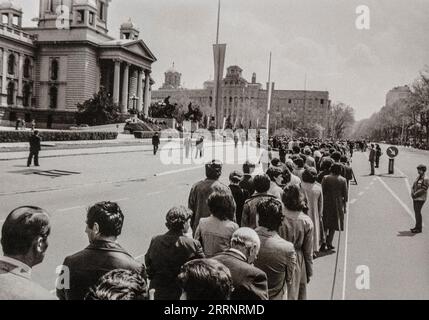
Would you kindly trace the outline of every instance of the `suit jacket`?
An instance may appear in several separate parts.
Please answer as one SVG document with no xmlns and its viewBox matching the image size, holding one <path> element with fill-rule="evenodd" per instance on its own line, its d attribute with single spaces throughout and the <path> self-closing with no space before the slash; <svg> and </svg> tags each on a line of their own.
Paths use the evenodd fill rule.
<svg viewBox="0 0 429 320">
<path fill-rule="evenodd" d="M 259 226 L 259 217 L 257 211 L 257 205 L 262 201 L 269 199 L 277 199 L 280 203 L 280 200 L 274 196 L 270 194 L 266 193 L 257 193 L 249 198 L 245 203 L 243 209 L 241 225 L 243 227 L 248 227 L 254 229 Z"/>
<path fill-rule="evenodd" d="M 151 281 L 149 287 L 155 289 L 155 300 L 179 300 L 181 293 L 181 289 L 177 283 L 176 279 L 180 271 L 182 265 L 191 260 L 204 258 L 204 254 L 201 245 L 198 241 L 192 239 L 175 232 L 170 231 L 165 234 L 154 237 L 151 242 L 148 251 L 145 256 L 145 260 L 147 268 L 148 275 Z"/>
<path fill-rule="evenodd" d="M 17 266 L 12 263 L 0 260 L 0 300 L 55 300 L 55 297 L 49 293 L 49 291 L 32 281 L 30 273 Z"/>
<path fill-rule="evenodd" d="M 41 138 L 38 136 L 32 135 L 29 140 L 30 146 L 30 151 L 33 152 L 37 152 L 41 150 Z"/>
<path fill-rule="evenodd" d="M 229 268 L 233 282 L 234 290 L 231 296 L 231 300 L 268 300 L 268 290 L 267 275 L 261 270 L 248 263 L 240 254 L 230 249 L 212 258 L 222 263 Z"/>
<path fill-rule="evenodd" d="M 195 184 L 191 189 L 188 200 L 188 208 L 193 211 L 193 215 L 191 221 L 191 226 L 194 234 L 201 218 L 210 217 L 211 213 L 208 207 L 207 201 L 209 196 L 216 191 L 224 192 L 228 194 L 232 195 L 230 188 L 217 180 L 205 179 Z"/>
<path fill-rule="evenodd" d="M 57 290 L 57 296 L 62 300 L 83 300 L 91 287 L 96 284 L 101 277 L 112 270 L 120 269 L 131 270 L 139 273 L 146 279 L 146 272 L 144 266 L 138 262 L 116 242 L 104 241 L 95 241 L 83 250 L 71 256 L 65 258 L 63 265 L 69 268 L 70 276 L 70 289 Z"/>
</svg>

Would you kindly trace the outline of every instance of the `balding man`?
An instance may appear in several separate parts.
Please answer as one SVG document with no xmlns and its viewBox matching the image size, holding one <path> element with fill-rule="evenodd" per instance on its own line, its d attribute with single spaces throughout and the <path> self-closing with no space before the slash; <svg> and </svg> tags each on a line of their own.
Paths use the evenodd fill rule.
<svg viewBox="0 0 429 320">
<path fill-rule="evenodd" d="M 231 248 L 215 256 L 214 259 L 224 264 L 230 270 L 233 282 L 233 285 L 235 289 L 231 296 L 231 300 L 268 300 L 268 286 L 266 273 L 259 269 L 253 266 L 260 248 L 260 240 L 258 235 L 253 229 L 247 228 L 240 228 L 232 235 L 231 244 Z"/>
<path fill-rule="evenodd" d="M 3 224 L 1 235 L 1 243 L 3 250 L 4 256 L 0 256 L 0 300 L 52 300 L 56 298 L 46 290 L 31 280 L 31 272 L 33 267 L 41 263 L 44 259 L 48 244 L 47 240 L 51 230 L 48 214 L 41 208 L 29 206 L 17 208 L 10 213 Z"/>
</svg>

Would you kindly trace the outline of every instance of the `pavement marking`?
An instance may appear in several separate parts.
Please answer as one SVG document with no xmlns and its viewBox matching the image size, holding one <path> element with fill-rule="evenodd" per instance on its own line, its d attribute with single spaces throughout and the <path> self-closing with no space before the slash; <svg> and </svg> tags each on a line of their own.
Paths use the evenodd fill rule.
<svg viewBox="0 0 429 320">
<path fill-rule="evenodd" d="M 199 166 L 198 166 L 190 168 L 186 168 L 174 170 L 164 172 L 153 175 L 155 176 L 162 176 L 169 175 L 182 172 L 190 171 L 202 168 L 206 165 L 201 165 Z"/>
<path fill-rule="evenodd" d="M 354 204 L 357 200 L 358 199 L 352 199 L 350 202 L 350 204 Z"/>
<path fill-rule="evenodd" d="M 350 210 L 349 210 L 351 202 L 347 202 L 346 208 L 347 212 L 346 217 L 345 239 L 344 258 L 344 264 L 343 268 L 344 272 L 343 277 L 342 299 L 343 300 L 345 300 L 346 296 L 346 286 L 347 266 L 348 244 L 348 238 L 349 220 Z M 350 195 L 350 189 L 349 187 L 348 194 L 348 198 Z M 356 202 L 356 199 L 351 200 Z"/>
<path fill-rule="evenodd" d="M 397 167 L 396 166 L 397 171 L 403 176 L 405 177 L 405 182 L 407 189 L 410 195 L 411 193 L 411 186 L 407 175 L 406 175 Z"/>
<path fill-rule="evenodd" d="M 415 219 L 414 215 L 409 208 L 397 195 L 382 179 L 378 177 L 378 180 L 386 189 L 399 203 L 405 210 L 412 219 L 414 222 L 415 220 Z"/>
</svg>

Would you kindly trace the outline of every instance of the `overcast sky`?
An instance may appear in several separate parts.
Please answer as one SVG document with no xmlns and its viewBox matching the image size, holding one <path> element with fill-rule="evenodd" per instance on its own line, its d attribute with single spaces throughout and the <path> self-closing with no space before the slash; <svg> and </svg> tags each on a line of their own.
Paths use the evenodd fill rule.
<svg viewBox="0 0 429 320">
<path fill-rule="evenodd" d="M 267 83 L 269 51 L 273 51 L 273 64 L 272 77 L 277 89 L 303 89 L 307 72 L 307 89 L 312 90 L 328 90 L 332 101 L 341 101 L 355 108 L 357 120 L 367 117 L 384 106 L 386 91 L 396 86 L 411 83 L 425 65 L 429 65 L 429 0 L 222 0 L 220 43 L 227 43 L 226 66 L 238 64 L 243 70 L 244 77 L 250 81 L 252 72 L 256 72 L 258 82 Z M 152 67 L 157 89 L 164 81 L 164 72 L 175 62 L 176 69 L 182 73 L 182 84 L 188 88 L 201 88 L 204 81 L 213 78 L 213 66 L 212 45 L 215 41 L 216 31 L 217 0 L 112 0 L 109 10 L 109 28 L 111 36 L 119 36 L 119 25 L 130 18 L 141 29 L 141 37 L 159 60 Z M 356 9 L 360 5 L 367 5 L 370 10 L 370 30 L 359 30 L 355 27 Z M 25 25 L 32 25 L 31 18 L 38 16 L 38 0 L 14 0 L 23 6 Z"/>
</svg>

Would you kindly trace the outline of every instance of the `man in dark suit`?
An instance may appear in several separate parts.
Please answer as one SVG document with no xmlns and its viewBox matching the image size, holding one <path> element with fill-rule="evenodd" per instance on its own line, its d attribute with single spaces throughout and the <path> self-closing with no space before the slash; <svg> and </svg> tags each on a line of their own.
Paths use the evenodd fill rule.
<svg viewBox="0 0 429 320">
<path fill-rule="evenodd" d="M 65 259 L 58 280 L 69 275 L 69 285 L 59 286 L 57 280 L 57 296 L 62 300 L 83 300 L 88 292 L 90 287 L 94 286 L 100 278 L 110 271 L 118 269 L 130 270 L 138 273 L 146 279 L 146 274 L 144 266 L 136 261 L 132 256 L 117 243 L 117 238 L 121 233 L 123 224 L 124 216 L 120 208 L 116 203 L 108 202 L 102 202 L 96 204 L 89 209 L 87 215 L 87 224 L 86 231 L 90 244 L 87 248 Z"/>
<path fill-rule="evenodd" d="M 158 133 L 156 132 L 152 138 L 152 142 L 154 155 L 156 155 L 157 152 L 160 144 L 160 139 Z"/>
<path fill-rule="evenodd" d="M 31 273 L 34 266 L 43 262 L 48 245 L 48 237 L 50 233 L 50 227 L 49 216 L 43 209 L 35 207 L 21 207 L 12 211 L 6 219 L 3 225 L 1 233 L 1 244 L 4 252 L 4 256 L 0 256 L 0 300 L 55 300 L 54 296 L 50 294 L 47 290 L 31 280 Z"/>
<path fill-rule="evenodd" d="M 27 163 L 27 167 L 30 167 L 34 156 L 34 164 L 37 168 L 39 165 L 39 153 L 41 149 L 41 139 L 39 135 L 39 131 L 35 130 L 29 140 L 30 146 L 30 152 Z"/>
<path fill-rule="evenodd" d="M 268 286 L 266 273 L 259 269 L 253 266 L 260 248 L 260 240 L 257 234 L 253 229 L 247 228 L 239 228 L 233 235 L 231 241 L 231 248 L 213 258 L 214 259 L 224 264 L 230 270 L 233 282 L 234 290 L 231 296 L 231 300 L 268 300 Z"/>
</svg>

